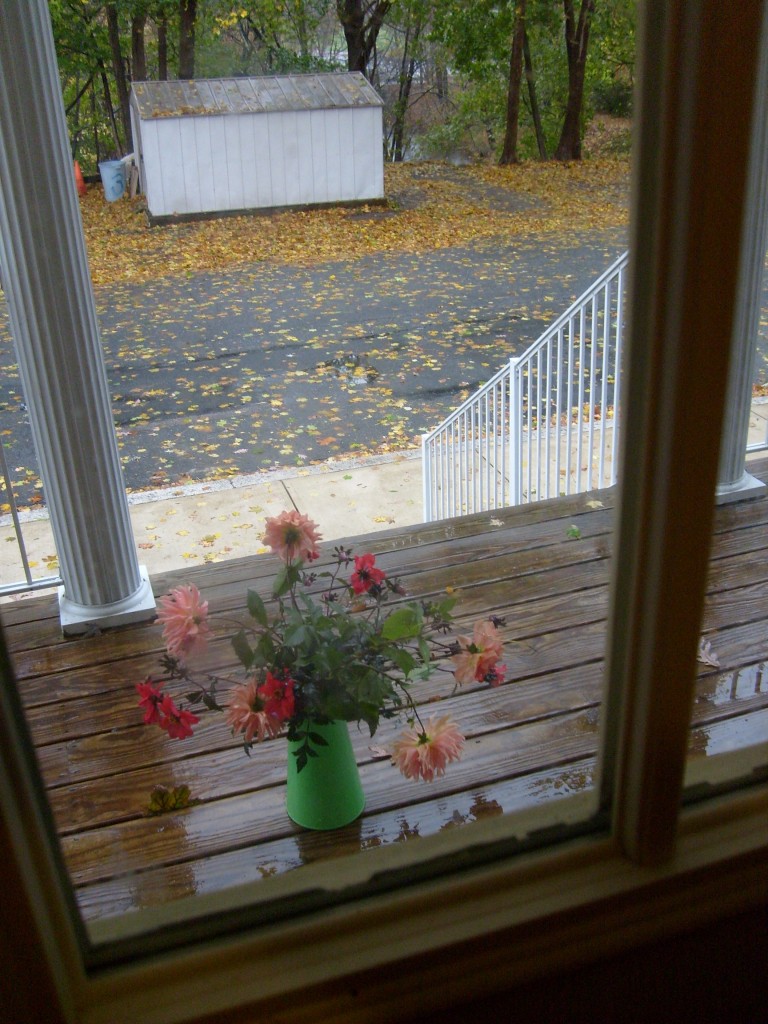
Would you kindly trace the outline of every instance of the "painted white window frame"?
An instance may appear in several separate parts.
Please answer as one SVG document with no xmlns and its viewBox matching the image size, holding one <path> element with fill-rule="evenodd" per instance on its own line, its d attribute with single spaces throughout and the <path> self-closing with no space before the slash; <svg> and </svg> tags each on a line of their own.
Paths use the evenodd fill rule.
<svg viewBox="0 0 768 1024">
<path fill-rule="evenodd" d="M 242 1019 L 394 1019 L 497 988 L 714 918 L 764 901 L 768 850 L 768 786 L 761 783 L 681 809 L 686 751 L 711 528 L 731 328 L 737 317 L 739 281 L 748 259 L 751 118 L 733 115 L 751 109 L 762 56 L 766 2 L 745 0 L 725 17 L 720 0 L 646 0 L 642 17 L 641 94 L 633 194 L 632 345 L 623 487 L 617 527 L 601 789 L 602 804 L 613 808 L 611 833 L 590 835 L 287 921 L 89 972 L 82 961 L 76 916 L 46 835 L 49 813 L 24 743 L 25 727 L 13 705 L 5 702 L 0 720 L 0 845 L 5 881 L 0 917 L 0 953 L 15 969 L 19 994 L 45 1011 L 38 1019 L 95 1024 L 182 1024 L 242 1006 Z M 506 818 L 435 837 L 431 849 L 457 858 L 465 847 L 501 838 L 516 822 Z M 242 892 L 196 901 L 202 915 L 246 896 Z M 345 862 L 345 884 L 368 873 L 362 857 Z M 527 833 L 552 819 L 545 807 L 526 816 Z M 577 797 L 563 804 L 573 819 L 589 802 Z M 732 773 L 733 757 L 706 766 Z M 317 878 L 333 886 L 333 865 Z M 737 757 L 750 769 L 757 750 Z M 406 855 L 400 850 L 381 851 L 394 862 Z M 461 942 L 460 969 L 450 953 Z"/>
</svg>

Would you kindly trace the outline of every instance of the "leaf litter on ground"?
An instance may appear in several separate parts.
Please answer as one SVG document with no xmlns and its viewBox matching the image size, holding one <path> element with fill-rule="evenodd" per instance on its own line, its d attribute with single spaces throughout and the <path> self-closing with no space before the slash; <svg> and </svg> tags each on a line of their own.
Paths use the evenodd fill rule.
<svg viewBox="0 0 768 1024">
<path fill-rule="evenodd" d="M 533 235 L 598 231 L 627 223 L 628 160 L 604 159 L 577 163 L 526 163 L 509 167 L 482 165 L 453 169 L 441 164 L 387 164 L 385 170 L 385 200 L 383 205 L 343 206 L 224 217 L 149 226 L 144 197 L 107 202 L 99 185 L 90 186 L 80 202 L 92 279 L 95 285 L 151 280 L 254 263 L 304 264 L 353 259 L 380 252 L 423 252 L 494 237 L 525 240 Z"/>
</svg>

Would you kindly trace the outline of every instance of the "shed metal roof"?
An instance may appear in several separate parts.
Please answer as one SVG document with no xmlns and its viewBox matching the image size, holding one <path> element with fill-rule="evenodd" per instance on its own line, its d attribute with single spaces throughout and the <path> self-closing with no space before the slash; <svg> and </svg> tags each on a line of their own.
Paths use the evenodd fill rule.
<svg viewBox="0 0 768 1024">
<path fill-rule="evenodd" d="M 228 115 L 285 111 L 354 108 L 384 105 L 382 100 L 364 76 L 360 72 L 341 73 L 334 73 L 223 79 L 134 82 L 132 92 L 141 120 L 195 116 Z"/>
</svg>

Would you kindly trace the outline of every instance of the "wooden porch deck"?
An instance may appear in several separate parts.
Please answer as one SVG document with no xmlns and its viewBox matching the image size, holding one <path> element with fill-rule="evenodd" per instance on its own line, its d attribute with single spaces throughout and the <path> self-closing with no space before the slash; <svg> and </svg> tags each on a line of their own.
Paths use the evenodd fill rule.
<svg viewBox="0 0 768 1024">
<path fill-rule="evenodd" d="M 505 616 L 507 683 L 495 689 L 466 687 L 453 696 L 451 675 L 437 675 L 421 689 L 425 701 L 446 694 L 439 711 L 450 710 L 469 739 L 463 760 L 430 785 L 403 779 L 379 750 L 398 729 L 389 722 L 374 739 L 351 729 L 368 803 L 360 821 L 333 833 L 309 833 L 293 825 L 284 811 L 285 746 L 282 741 L 265 742 L 247 759 L 218 714 L 206 716 L 191 740 L 178 741 L 142 724 L 134 684 L 157 670 L 161 631 L 155 624 L 132 626 L 81 639 L 63 641 L 52 594 L 4 605 L 1 614 L 64 852 L 85 918 L 96 919 L 289 871 L 309 862 L 403 841 L 582 790 L 592 785 L 601 695 L 613 515 L 612 492 L 602 491 L 501 512 L 377 534 L 354 542 L 355 551 L 373 550 L 389 575 L 400 576 L 411 597 L 433 594 L 452 586 L 460 590 L 459 615 L 468 624 L 484 613 Z M 690 739 L 691 756 L 703 756 L 766 738 L 768 729 L 768 558 L 768 496 L 718 509 L 704 628 L 721 668 L 701 664 Z M 153 580 L 157 595 L 183 580 L 196 582 L 216 613 L 241 611 L 248 585 L 267 595 L 278 562 L 266 555 L 166 574 Z M 192 805 L 153 817 L 146 813 L 153 787 L 189 785 Z M 235 662 L 224 639 L 209 649 L 210 666 L 219 669 Z M 750 463 L 750 472 L 768 481 L 768 458 Z"/>
</svg>

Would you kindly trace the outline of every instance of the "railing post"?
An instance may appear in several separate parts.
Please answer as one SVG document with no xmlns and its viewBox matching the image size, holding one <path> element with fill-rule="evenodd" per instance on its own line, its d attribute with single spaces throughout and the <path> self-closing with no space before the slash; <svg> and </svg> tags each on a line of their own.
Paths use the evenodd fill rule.
<svg viewBox="0 0 768 1024">
<path fill-rule="evenodd" d="M 510 498 L 510 505 L 514 506 L 522 503 L 522 411 L 520 398 L 519 377 L 518 367 L 519 359 L 511 358 L 509 364 L 509 410 Z"/>
<path fill-rule="evenodd" d="M 111 625 L 153 617 L 155 605 L 149 581 L 138 564 L 119 459 L 76 192 L 48 8 L 44 0 L 3 0 L 0 6 L 0 258 L 13 335 L 64 585 L 60 592 L 61 627 L 68 633 L 84 632 L 92 625 Z"/>
<path fill-rule="evenodd" d="M 624 268 L 620 267 L 618 271 L 617 284 L 617 313 L 616 342 L 614 358 L 613 434 L 610 481 L 612 485 L 616 483 L 618 478 L 618 462 L 621 440 L 621 419 L 620 412 L 621 404 L 624 324 Z"/>
<path fill-rule="evenodd" d="M 425 524 L 433 521 L 433 514 L 431 497 L 432 493 L 432 465 L 431 452 L 427 435 L 422 435 L 422 480 L 423 502 L 423 516 Z"/>
</svg>

